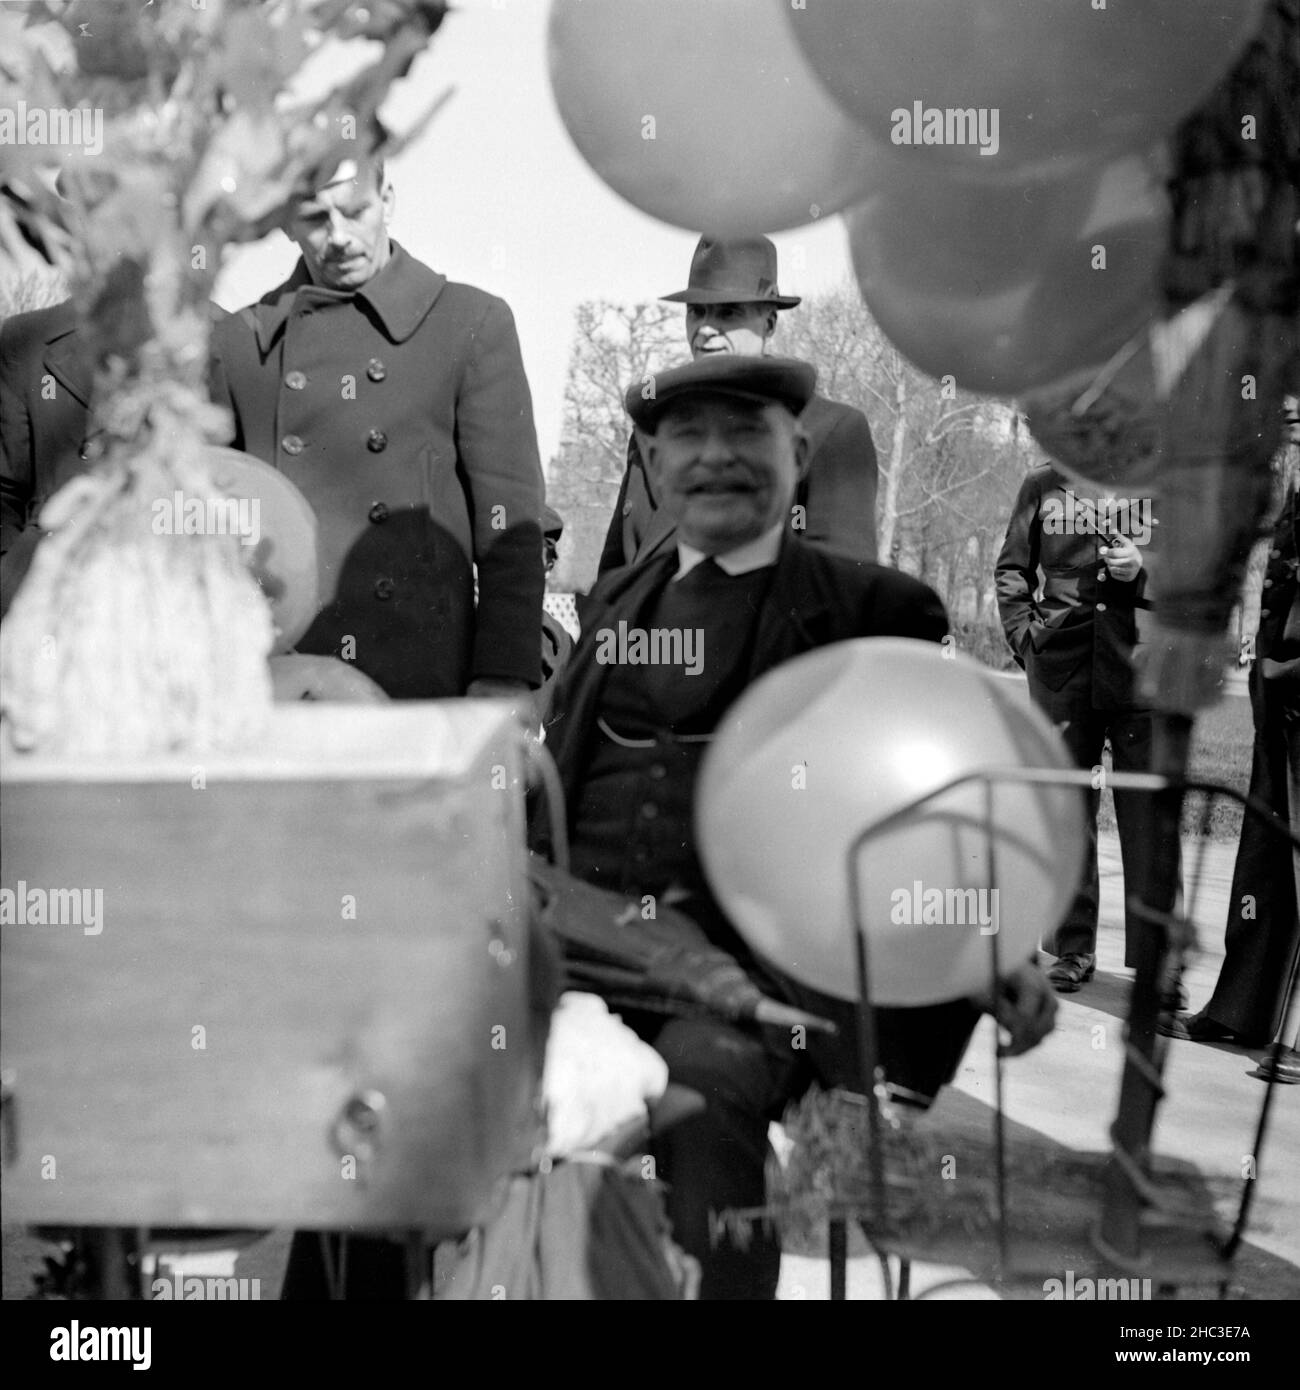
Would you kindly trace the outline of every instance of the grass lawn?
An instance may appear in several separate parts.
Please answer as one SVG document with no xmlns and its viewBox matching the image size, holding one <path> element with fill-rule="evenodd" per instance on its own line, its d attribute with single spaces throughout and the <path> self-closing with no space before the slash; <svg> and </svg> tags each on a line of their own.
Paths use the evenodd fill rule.
<svg viewBox="0 0 1300 1390">
<path fill-rule="evenodd" d="M 1226 693 L 1218 704 L 1198 717 L 1194 729 L 1190 773 L 1192 777 L 1223 783 L 1243 793 L 1248 790 L 1253 738 L 1250 704 L 1243 681 L 1239 693 Z M 1242 814 L 1240 806 L 1223 798 L 1214 798 L 1211 806 L 1210 835 L 1215 841 L 1235 842 L 1239 836 Z M 1183 834 L 1199 834 L 1203 798 L 1188 798 L 1184 808 Z M 1116 826 L 1112 794 L 1104 790 L 1101 799 L 1098 826 L 1102 831 L 1113 831 Z M 1028 701 L 1028 686 L 1022 681 L 1018 686 Z"/>
</svg>

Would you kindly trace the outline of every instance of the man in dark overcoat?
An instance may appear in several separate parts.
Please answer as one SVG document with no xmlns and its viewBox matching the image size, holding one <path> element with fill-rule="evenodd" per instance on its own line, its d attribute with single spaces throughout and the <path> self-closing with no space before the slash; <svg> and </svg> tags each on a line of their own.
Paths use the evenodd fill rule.
<svg viewBox="0 0 1300 1390">
<path fill-rule="evenodd" d="M 350 661 L 394 697 L 439 698 L 463 695 L 517 697 L 540 684 L 543 484 L 529 392 L 512 315 L 505 302 L 476 288 L 453 282 L 413 258 L 387 234 L 395 196 L 381 163 L 346 161 L 315 195 L 299 204 L 287 228 L 303 254 L 288 280 L 217 326 L 212 339 L 213 396 L 235 415 L 234 444 L 284 471 L 317 512 L 321 610 L 296 650 Z"/>
<path fill-rule="evenodd" d="M 0 612 L 4 611 L 24 573 L 38 534 L 32 522 L 44 501 L 86 464 L 84 447 L 93 374 L 77 332 L 77 315 L 70 299 L 49 307 L 7 317 L 0 326 L 0 558 Z"/>
<path fill-rule="evenodd" d="M 718 1213 L 762 1205 L 768 1124 L 813 1079 L 863 1088 L 853 1052 L 853 1016 L 849 1007 L 776 974 L 755 959 L 713 895 L 696 849 L 693 807 L 696 778 L 708 741 L 734 699 L 755 679 L 801 653 L 838 641 L 871 636 L 899 636 L 939 642 L 948 630 L 944 607 L 930 587 L 890 568 L 847 560 L 789 534 L 788 510 L 809 449 L 796 420 L 813 393 L 815 370 L 791 358 L 708 356 L 630 387 L 624 403 L 642 435 L 650 477 L 677 527 L 672 549 L 641 564 L 613 571 L 597 582 L 584 612 L 582 637 L 557 690 L 547 736 L 565 790 L 572 873 L 641 902 L 648 894 L 694 918 L 714 944 L 732 953 L 768 993 L 840 1024 L 838 1044 L 793 1051 L 789 1039 L 706 1018 L 625 1017 L 669 1062 L 670 1079 L 705 1096 L 704 1112 L 669 1129 L 655 1144 L 659 1174 L 666 1179 L 675 1239 L 703 1265 L 702 1297 L 762 1299 L 775 1296 L 781 1249 L 771 1233 L 757 1224 L 747 1245 L 714 1238 Z M 881 1050 L 891 1082 L 928 1099 L 951 1077 L 983 1005 L 1010 1027 L 1016 1051 L 1034 1045 L 1051 1027 L 1054 999 L 1036 969 L 1021 965 L 1003 979 L 997 1001 L 957 1000 L 924 1008 L 879 1010 Z M 620 631 L 697 633 L 698 666 L 632 664 L 614 660 L 603 633 Z M 551 837 L 540 815 L 535 838 L 540 847 Z"/>
</svg>

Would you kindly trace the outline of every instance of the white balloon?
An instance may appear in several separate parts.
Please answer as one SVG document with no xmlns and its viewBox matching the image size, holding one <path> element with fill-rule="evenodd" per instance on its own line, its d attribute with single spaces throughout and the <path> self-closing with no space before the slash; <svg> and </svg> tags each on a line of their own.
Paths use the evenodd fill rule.
<svg viewBox="0 0 1300 1390">
<path fill-rule="evenodd" d="M 912 1006 L 965 997 L 989 985 L 995 944 L 1001 970 L 1021 963 L 1060 922 L 1079 884 L 1085 844 L 1084 793 L 1076 787 L 971 781 L 908 811 L 907 806 L 961 774 L 992 768 L 1073 770 L 1074 765 L 1050 722 L 1009 684 L 972 660 L 923 641 L 874 637 L 821 648 L 783 665 L 752 686 L 730 710 L 708 753 L 697 791 L 696 820 L 702 859 L 714 892 L 746 940 L 764 960 L 797 980 L 843 1000 L 858 998 L 849 876 L 851 862 L 859 871 L 859 913 L 866 937 L 869 993 L 875 1004 Z M 992 785 L 992 835 L 985 829 L 986 786 Z M 878 826 L 855 851 L 855 839 Z"/>
</svg>

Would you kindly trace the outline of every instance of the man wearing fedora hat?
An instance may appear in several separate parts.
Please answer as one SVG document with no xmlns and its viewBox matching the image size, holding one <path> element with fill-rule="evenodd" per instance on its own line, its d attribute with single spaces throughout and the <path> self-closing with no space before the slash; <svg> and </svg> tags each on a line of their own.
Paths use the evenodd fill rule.
<svg viewBox="0 0 1300 1390">
<path fill-rule="evenodd" d="M 800 421 L 815 388 L 814 367 L 776 356 L 702 354 L 691 363 L 629 386 L 624 403 L 642 438 L 648 478 L 674 528 L 674 541 L 647 560 L 598 578 L 584 612 L 582 637 L 558 684 L 546 736 L 563 784 L 571 870 L 579 878 L 629 897 L 634 918 L 651 901 L 673 906 L 696 921 L 714 945 L 732 954 L 766 994 L 837 1022 L 839 1038 L 792 1046 L 790 1035 L 706 1018 L 624 1012 L 624 1019 L 668 1061 L 670 1079 L 703 1095 L 706 1109 L 659 1136 L 654 1152 L 677 1242 L 701 1262 L 703 1299 L 766 1299 L 775 1296 L 780 1244 L 758 1223 L 747 1243 L 715 1238 L 718 1213 L 763 1205 L 768 1123 L 813 1080 L 864 1089 L 854 1055 L 852 1010 L 760 965 L 709 890 L 695 843 L 692 802 L 705 747 L 731 704 L 747 686 L 781 663 L 823 645 L 859 637 L 902 636 L 939 643 L 949 626 L 941 600 L 926 584 L 882 565 L 849 561 L 793 534 L 786 520 L 810 450 Z M 923 1104 L 951 1077 L 982 1008 L 993 1010 L 1011 1035 L 1008 1052 L 1027 1051 L 1049 1031 L 1056 1002 L 1037 968 L 1023 964 L 1003 977 L 996 999 L 960 1000 L 914 1009 L 881 1009 L 877 1022 L 887 1077 Z M 673 663 L 673 646 L 661 641 L 659 664 L 620 651 L 611 634 L 642 635 L 693 634 L 694 661 Z M 554 841 L 543 814 L 533 826 L 539 849 Z"/>
<path fill-rule="evenodd" d="M 854 560 L 876 560 L 875 508 L 878 464 L 868 422 L 861 411 L 814 393 L 799 420 L 809 443 L 809 463 L 792 502 L 788 523 L 792 531 Z M 801 298 L 778 292 L 776 246 L 766 237 L 719 239 L 703 236 L 693 255 L 687 289 L 663 297 L 663 301 L 686 305 L 685 331 L 693 358 L 722 352 L 751 356 L 765 354 L 776 328 L 778 312 L 796 307 Z M 638 563 L 671 547 L 674 526 L 649 480 L 636 432 L 629 439 L 627 466 L 600 559 L 598 575 L 625 564 Z"/>
</svg>

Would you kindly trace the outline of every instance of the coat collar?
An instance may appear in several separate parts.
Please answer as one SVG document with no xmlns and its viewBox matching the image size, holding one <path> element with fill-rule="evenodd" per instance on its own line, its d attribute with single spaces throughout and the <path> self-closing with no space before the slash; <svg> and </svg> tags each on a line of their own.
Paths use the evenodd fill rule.
<svg viewBox="0 0 1300 1390">
<path fill-rule="evenodd" d="M 371 309 L 390 339 L 395 343 L 403 342 L 411 337 L 428 313 L 447 282 L 446 277 L 421 263 L 394 241 L 389 261 L 373 279 L 353 293 L 342 293 L 314 286 L 301 257 L 288 279 L 253 306 L 257 338 L 263 354 L 267 353 L 293 309 L 299 290 L 324 299 L 361 299 Z"/>
<path fill-rule="evenodd" d="M 45 334 L 44 367 L 84 406 L 89 407 L 92 383 L 92 373 L 81 341 L 77 335 L 78 319 L 73 303 L 69 300 L 53 307 Z"/>
</svg>

